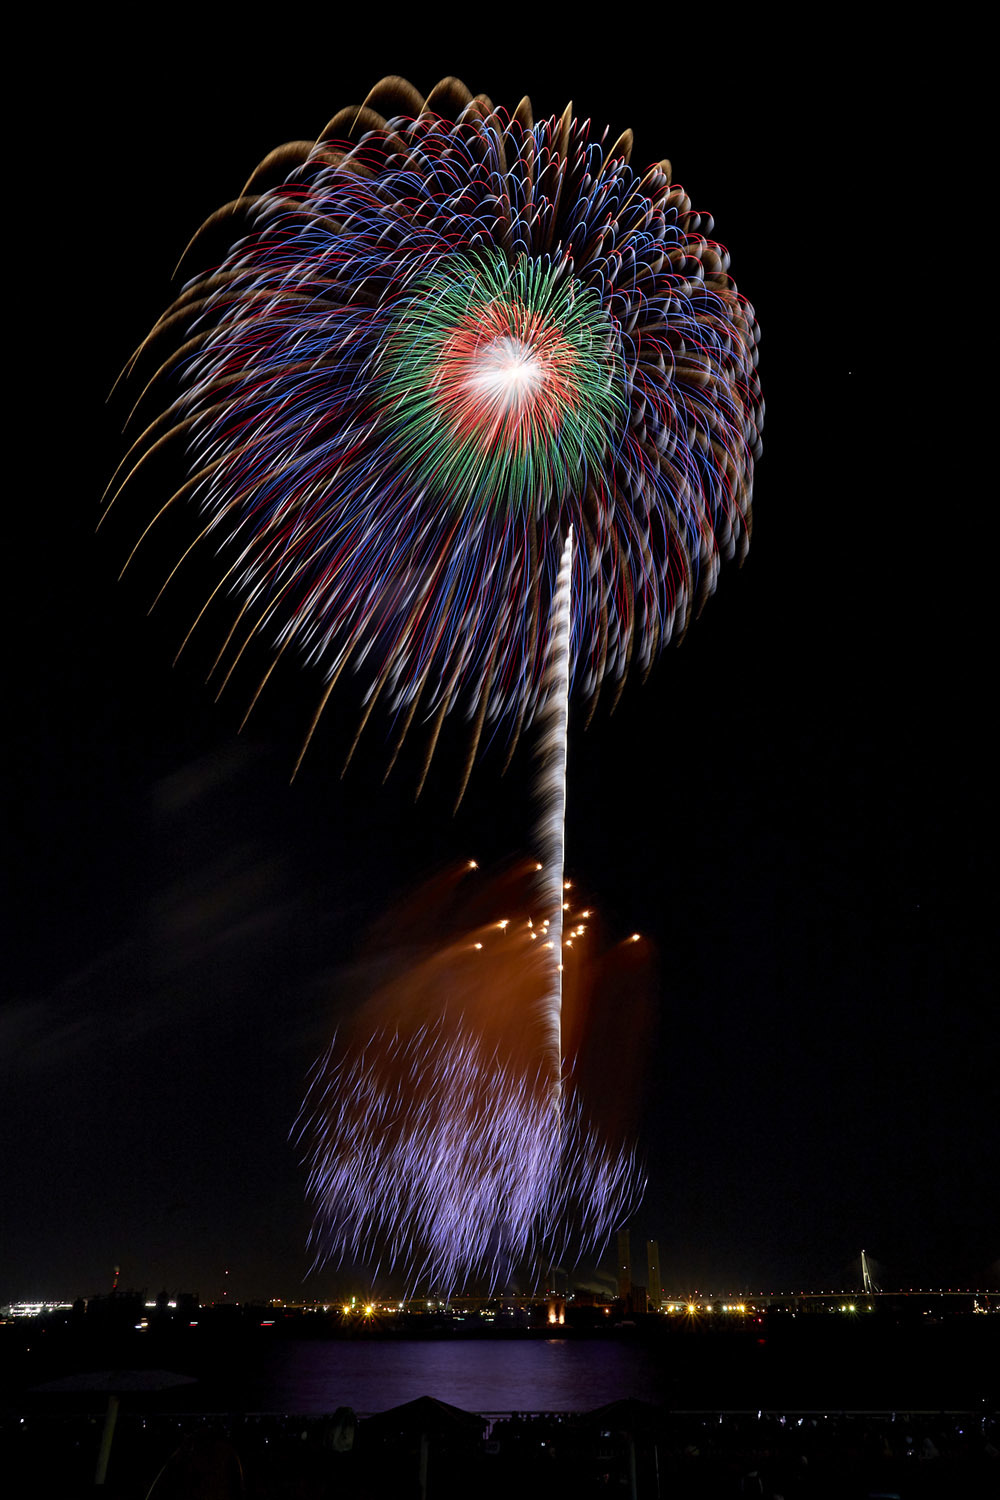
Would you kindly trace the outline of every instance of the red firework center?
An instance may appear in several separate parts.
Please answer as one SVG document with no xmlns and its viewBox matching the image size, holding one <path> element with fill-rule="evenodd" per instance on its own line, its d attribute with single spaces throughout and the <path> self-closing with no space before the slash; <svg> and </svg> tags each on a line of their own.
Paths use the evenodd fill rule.
<svg viewBox="0 0 1000 1500">
<path fill-rule="evenodd" d="M 533 311 L 515 304 L 496 302 L 469 311 L 442 345 L 434 380 L 436 405 L 458 441 L 490 449 L 501 446 L 518 456 L 558 435 L 566 412 L 579 404 L 575 351 L 556 326 Z"/>
</svg>

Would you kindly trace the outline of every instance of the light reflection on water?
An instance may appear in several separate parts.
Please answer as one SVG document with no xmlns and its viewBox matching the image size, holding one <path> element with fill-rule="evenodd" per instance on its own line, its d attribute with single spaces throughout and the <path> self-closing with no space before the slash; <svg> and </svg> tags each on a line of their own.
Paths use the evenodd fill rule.
<svg viewBox="0 0 1000 1500">
<path fill-rule="evenodd" d="M 259 1409 L 310 1414 L 327 1413 L 344 1404 L 363 1414 L 381 1411 L 423 1395 L 473 1411 L 582 1411 L 629 1396 L 656 1401 L 665 1382 L 654 1355 L 641 1347 L 612 1341 L 529 1340 L 371 1341 L 336 1340 L 281 1343 L 259 1373 Z"/>
</svg>

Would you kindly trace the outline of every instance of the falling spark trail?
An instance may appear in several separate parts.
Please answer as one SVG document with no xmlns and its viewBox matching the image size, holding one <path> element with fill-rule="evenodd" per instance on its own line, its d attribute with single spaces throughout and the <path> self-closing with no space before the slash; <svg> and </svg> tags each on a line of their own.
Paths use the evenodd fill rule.
<svg viewBox="0 0 1000 1500">
<path fill-rule="evenodd" d="M 579 1098 L 567 1087 L 560 1105 L 559 1141 L 553 1146 L 551 1105 L 526 1074 L 470 1032 L 450 1030 L 440 1019 L 404 1038 L 398 1030 L 375 1032 L 364 1047 L 341 1048 L 336 1037 L 313 1074 L 295 1131 L 297 1141 L 307 1141 L 308 1191 L 317 1208 L 310 1243 L 316 1270 L 328 1261 L 372 1260 L 378 1255 L 405 1278 L 411 1295 L 419 1285 L 446 1295 L 480 1278 L 491 1294 L 506 1283 L 513 1269 L 539 1253 L 552 1265 L 590 1248 L 601 1251 L 614 1231 L 640 1203 L 646 1181 L 633 1151 L 603 1142 L 583 1114 Z"/>
<path fill-rule="evenodd" d="M 584 1101 L 577 1069 L 589 1066 L 580 1046 L 581 1006 L 589 1007 L 592 983 L 611 994 L 601 955 L 580 943 L 561 975 L 539 930 L 538 877 L 527 861 L 489 890 L 458 894 L 468 865 L 419 903 L 419 923 L 399 934 L 397 951 L 383 928 L 373 939 L 372 988 L 315 1065 L 294 1135 L 302 1145 L 315 1221 L 310 1239 L 315 1269 L 329 1262 L 389 1266 L 411 1291 L 421 1286 L 442 1295 L 477 1283 L 491 1293 L 524 1276 L 536 1258 L 551 1266 L 602 1252 L 612 1234 L 641 1201 L 646 1179 L 623 1123 L 606 1129 L 600 1117 L 608 1058 Z M 541 1038 L 540 1018 L 552 1015 L 554 976 L 565 990 L 562 1070 Z M 580 914 L 563 925 L 577 937 Z"/>
<path fill-rule="evenodd" d="M 563 924 L 565 851 L 566 777 L 568 733 L 568 706 L 570 679 L 571 582 L 573 553 L 573 530 L 570 526 L 564 547 L 551 611 L 549 652 L 546 667 L 545 697 L 537 749 L 539 768 L 536 788 L 540 805 L 537 836 L 541 860 L 539 883 L 548 924 L 548 940 L 553 958 L 551 987 L 545 999 L 543 1012 L 544 1044 L 553 1062 L 552 1098 L 556 1113 L 560 1113 L 563 1079 L 562 1032 L 563 967 Z"/>
</svg>

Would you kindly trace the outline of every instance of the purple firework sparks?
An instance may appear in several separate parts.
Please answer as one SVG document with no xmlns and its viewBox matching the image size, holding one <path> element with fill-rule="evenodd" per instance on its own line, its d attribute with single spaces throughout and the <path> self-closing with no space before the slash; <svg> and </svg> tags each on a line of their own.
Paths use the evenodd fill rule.
<svg viewBox="0 0 1000 1500">
<path fill-rule="evenodd" d="M 353 1022 L 315 1063 L 296 1130 L 307 1164 L 307 1191 L 316 1215 L 310 1239 L 315 1268 L 331 1260 L 390 1266 L 409 1286 L 446 1294 L 476 1282 L 492 1291 L 536 1255 L 552 1263 L 598 1251 L 641 1201 L 645 1178 L 620 1123 L 608 1132 L 585 1110 L 574 1075 L 578 1060 L 586 1066 L 588 990 L 595 982 L 637 995 L 643 989 L 632 940 L 604 954 L 594 930 L 593 912 L 569 905 L 564 939 L 571 1039 L 568 1065 L 559 1077 L 559 1106 L 554 1114 L 552 1059 L 546 1042 L 548 1021 L 537 1002 L 548 995 L 552 923 L 530 917 L 518 903 L 531 879 L 526 867 L 507 893 L 506 916 L 430 936 L 424 919 L 421 942 L 404 938 L 397 954 L 380 934 L 374 953 L 378 982 Z M 590 1077 L 591 1104 L 602 1100 Z"/>
<path fill-rule="evenodd" d="M 404 1038 L 398 1031 L 374 1033 L 366 1047 L 338 1053 L 337 1041 L 316 1065 L 303 1110 L 299 1138 L 308 1140 L 308 1192 L 317 1209 L 310 1240 L 315 1269 L 327 1262 L 382 1259 L 414 1289 L 425 1287 L 445 1295 L 478 1281 L 492 1292 L 532 1255 L 543 1254 L 550 1263 L 603 1248 L 613 1232 L 638 1206 L 646 1182 L 632 1150 L 612 1148 L 584 1118 L 581 1102 L 568 1085 L 564 1090 L 558 1141 L 554 1141 L 550 1091 L 485 1048 L 481 1038 L 436 1026 Z"/>
</svg>

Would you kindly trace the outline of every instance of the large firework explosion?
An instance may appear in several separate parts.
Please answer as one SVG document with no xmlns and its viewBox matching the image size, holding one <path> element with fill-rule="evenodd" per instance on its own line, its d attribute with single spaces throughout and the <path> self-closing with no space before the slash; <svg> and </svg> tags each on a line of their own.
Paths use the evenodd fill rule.
<svg viewBox="0 0 1000 1500">
<path fill-rule="evenodd" d="M 239 198 L 212 217 L 189 248 L 188 261 L 223 237 L 224 258 L 188 283 L 137 353 L 174 346 L 149 384 L 175 393 L 130 449 L 125 476 L 173 440 L 187 445 L 189 476 L 165 507 L 193 497 L 219 557 L 216 596 L 232 600 L 232 623 L 220 660 L 228 672 L 250 639 L 266 642 L 276 659 L 291 645 L 321 669 L 326 683 L 316 718 L 348 663 L 360 674 L 369 708 L 381 697 L 395 717 L 398 744 L 417 716 L 432 750 L 445 715 L 461 706 L 472 721 L 470 761 L 485 724 L 515 738 L 541 705 L 551 603 L 568 528 L 577 535 L 572 582 L 571 684 L 589 700 L 633 666 L 643 672 L 715 586 L 720 557 L 742 557 L 748 539 L 752 475 L 761 419 L 754 313 L 727 276 L 728 257 L 663 160 L 640 175 L 630 166 L 631 132 L 610 145 L 568 111 L 535 123 L 527 99 L 510 115 L 448 78 L 423 99 L 405 80 L 386 78 L 361 106 L 340 111 L 314 143 L 291 143 L 266 157 Z"/>
<path fill-rule="evenodd" d="M 307 1100 L 318 1258 L 381 1246 L 411 1274 L 447 1285 L 474 1271 L 495 1282 L 515 1259 L 571 1233 L 595 1245 L 634 1204 L 640 1179 L 627 1148 L 608 1149 L 586 1123 L 566 1065 L 562 1039 L 563 853 L 567 704 L 574 688 L 592 707 L 603 682 L 645 670 L 714 589 L 721 558 L 742 558 L 748 541 L 752 474 L 762 416 L 753 312 L 728 278 L 728 256 L 662 160 L 640 175 L 630 167 L 631 133 L 610 144 L 567 111 L 535 124 L 527 99 L 510 116 L 449 78 L 424 99 L 405 81 L 391 77 L 331 121 L 315 143 L 289 143 L 261 162 L 240 198 L 212 217 L 188 250 L 193 257 L 222 234 L 223 258 L 188 283 L 137 353 L 174 344 L 145 390 L 173 392 L 125 458 L 123 485 L 162 447 L 184 445 L 189 475 L 146 528 L 178 502 L 194 500 L 205 519 L 184 557 L 207 541 L 218 560 L 213 600 L 228 603 L 232 619 L 217 662 L 226 681 L 250 642 L 264 642 L 272 657 L 257 694 L 289 645 L 321 670 L 325 684 L 302 753 L 345 667 L 360 674 L 367 717 L 381 699 L 395 720 L 395 755 L 415 718 L 426 725 L 425 772 L 447 714 L 460 708 L 472 723 L 466 777 L 485 729 L 505 734 L 512 750 L 524 724 L 541 715 L 543 889 L 550 935 L 531 1055 L 486 1039 L 467 1017 L 378 1029 L 320 1061 Z M 525 1015 L 503 1012 L 520 1035 Z"/>
</svg>

